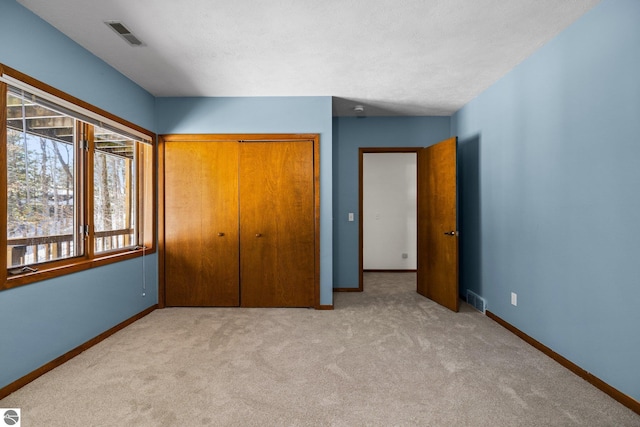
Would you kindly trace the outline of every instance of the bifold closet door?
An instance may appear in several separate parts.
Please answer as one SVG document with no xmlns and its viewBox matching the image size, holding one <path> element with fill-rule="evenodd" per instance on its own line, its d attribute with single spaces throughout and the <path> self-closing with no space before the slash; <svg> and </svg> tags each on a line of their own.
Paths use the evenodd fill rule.
<svg viewBox="0 0 640 427">
<path fill-rule="evenodd" d="M 165 206 L 165 297 L 167 306 L 239 306 L 238 191 L 238 142 L 168 141 L 164 144 Z"/>
<path fill-rule="evenodd" d="M 239 156 L 241 305 L 247 307 L 314 307 L 315 244 L 313 143 L 309 141 L 299 142 L 241 142 Z"/>
</svg>

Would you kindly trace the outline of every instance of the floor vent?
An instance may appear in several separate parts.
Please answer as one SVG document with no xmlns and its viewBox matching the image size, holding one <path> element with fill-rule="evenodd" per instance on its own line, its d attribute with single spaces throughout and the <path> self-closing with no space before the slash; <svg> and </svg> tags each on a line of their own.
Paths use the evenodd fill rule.
<svg viewBox="0 0 640 427">
<path fill-rule="evenodd" d="M 486 300 L 473 292 L 467 289 L 467 293 L 466 297 L 467 303 L 471 305 L 476 309 L 484 314 L 486 311 Z"/>
</svg>

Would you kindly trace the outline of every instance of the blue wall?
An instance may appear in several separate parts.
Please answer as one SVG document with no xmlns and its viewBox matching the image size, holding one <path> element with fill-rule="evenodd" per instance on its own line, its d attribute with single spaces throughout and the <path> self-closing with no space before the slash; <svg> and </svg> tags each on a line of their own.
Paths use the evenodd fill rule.
<svg viewBox="0 0 640 427">
<path fill-rule="evenodd" d="M 143 290 L 143 278 L 142 259 L 138 258 L 98 268 L 0 292 L 0 368 L 0 388 L 7 385 L 149 307 L 157 303 L 157 262 L 155 256 L 146 256 L 144 262 L 146 277 L 146 296 L 142 296 Z"/>
<path fill-rule="evenodd" d="M 333 165 L 334 221 L 333 286 L 337 288 L 358 288 L 359 271 L 359 147 L 427 147 L 451 136 L 450 117 L 385 117 L 345 118 L 333 118 L 334 150 Z M 355 221 L 349 223 L 347 215 L 351 212 L 356 214 Z"/>
<path fill-rule="evenodd" d="M 157 256 L 153 254 L 144 258 L 147 292 L 142 296 L 143 260 L 139 258 L 0 292 L 0 387 L 5 386 L 132 316 L 157 303 Z M 113 69 L 12 0 L 0 0 L 0 62 L 150 130 L 154 129 L 154 98 Z"/>
<path fill-rule="evenodd" d="M 154 97 L 105 63 L 13 0 L 0 0 L 0 62 L 69 94 L 149 130 L 155 130 L 154 110 Z"/>
<path fill-rule="evenodd" d="M 320 290 L 321 304 L 330 306 L 333 302 L 332 285 L 333 238 L 332 231 L 332 121 L 331 117 L 332 105 L 331 97 L 246 97 L 228 98 L 157 98 L 158 134 L 207 133 L 320 133 L 320 231 L 321 235 L 320 248 Z"/>
<path fill-rule="evenodd" d="M 453 116 L 452 130 L 459 135 L 462 167 L 462 258 L 463 286 L 476 291 L 487 299 L 489 310 L 619 390 L 640 401 L 640 223 L 640 4 L 636 0 L 605 0 Z M 518 293 L 518 307 L 510 306 L 510 292 Z"/>
</svg>

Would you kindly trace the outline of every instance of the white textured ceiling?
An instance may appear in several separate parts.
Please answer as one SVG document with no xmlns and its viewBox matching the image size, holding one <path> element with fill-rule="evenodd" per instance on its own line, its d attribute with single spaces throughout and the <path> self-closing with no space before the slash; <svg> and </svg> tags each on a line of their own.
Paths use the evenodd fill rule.
<svg viewBox="0 0 640 427">
<path fill-rule="evenodd" d="M 354 116 L 353 105 L 364 104 L 366 115 L 450 115 L 488 87 L 596 4 L 598 0 L 102 0 L 17 0 L 23 5 L 156 96 L 334 96 L 334 116 Z M 121 21 L 144 43 L 144 47 L 130 47 L 103 21 Z"/>
</svg>

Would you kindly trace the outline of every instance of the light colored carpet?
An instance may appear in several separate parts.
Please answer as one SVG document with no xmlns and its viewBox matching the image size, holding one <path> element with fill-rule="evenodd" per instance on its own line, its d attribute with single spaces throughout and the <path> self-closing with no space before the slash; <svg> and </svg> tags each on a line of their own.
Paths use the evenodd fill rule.
<svg viewBox="0 0 640 427">
<path fill-rule="evenodd" d="M 175 308 L 158 310 L 0 401 L 0 407 L 21 407 L 25 426 L 290 426 L 640 426 L 640 417 L 468 306 L 456 315 L 415 293 L 415 274 L 368 273 L 365 277 L 365 293 L 335 293 L 335 311 L 319 311 L 304 309 Z"/>
</svg>

